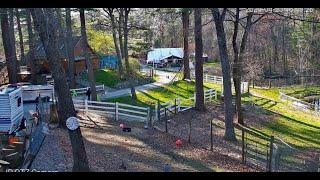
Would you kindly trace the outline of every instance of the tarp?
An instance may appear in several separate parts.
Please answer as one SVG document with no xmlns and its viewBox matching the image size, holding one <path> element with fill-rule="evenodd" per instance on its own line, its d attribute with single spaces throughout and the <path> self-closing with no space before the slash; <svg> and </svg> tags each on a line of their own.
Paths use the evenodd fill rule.
<svg viewBox="0 0 320 180">
<path fill-rule="evenodd" d="M 100 63 L 100 68 L 110 68 L 115 69 L 117 67 L 117 63 L 118 59 L 116 55 L 107 55 L 109 56 L 105 56 L 101 58 Z"/>
<path fill-rule="evenodd" d="M 183 58 L 183 48 L 156 48 L 149 52 L 148 51 L 147 59 L 147 63 L 149 62 L 160 63 L 162 59 L 163 60 L 169 57 L 174 56 L 178 58 Z"/>
</svg>

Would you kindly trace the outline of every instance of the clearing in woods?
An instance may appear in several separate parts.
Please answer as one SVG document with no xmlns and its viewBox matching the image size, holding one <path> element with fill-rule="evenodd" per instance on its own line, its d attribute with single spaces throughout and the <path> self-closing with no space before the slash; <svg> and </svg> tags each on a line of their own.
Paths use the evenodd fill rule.
<svg viewBox="0 0 320 180">
<path fill-rule="evenodd" d="M 177 148 L 175 144 L 177 137 L 154 129 L 144 129 L 143 124 L 130 122 L 122 122 L 128 127 L 132 128 L 132 132 L 123 132 L 119 126 L 120 122 L 116 122 L 112 119 L 107 119 L 98 115 L 90 114 L 84 115 L 80 113 L 81 125 L 81 129 L 91 171 L 125 172 L 123 171 L 174 171 L 172 172 L 181 171 L 203 171 L 207 172 L 230 171 L 255 171 L 254 169 L 244 166 L 238 158 L 216 151 L 212 152 L 196 145 L 192 143 L 190 144 L 183 140 L 183 144 L 181 148 Z M 62 144 L 64 156 L 68 157 L 72 157 L 72 152 L 68 145 L 70 141 L 62 138 L 67 136 L 67 131 L 59 128 L 52 131 L 52 135 L 58 137 L 59 144 Z M 67 158 L 65 163 L 70 165 L 72 162 L 72 158 Z M 46 152 L 40 150 L 39 154 L 45 154 Z M 66 171 L 70 171 L 69 167 Z M 43 159 L 44 163 L 47 160 Z"/>
</svg>

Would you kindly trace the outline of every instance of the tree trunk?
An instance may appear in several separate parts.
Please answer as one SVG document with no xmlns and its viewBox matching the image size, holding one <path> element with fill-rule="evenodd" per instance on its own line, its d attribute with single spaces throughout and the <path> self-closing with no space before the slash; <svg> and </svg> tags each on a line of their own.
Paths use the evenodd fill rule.
<svg viewBox="0 0 320 180">
<path fill-rule="evenodd" d="M 285 22 L 283 22 L 282 33 L 282 52 L 283 68 L 283 76 L 286 76 L 286 71 L 287 73 L 286 66 L 287 66 L 286 63 L 287 65 L 286 58 L 286 53 L 285 38 L 285 34 L 286 36 L 285 31 Z"/>
<path fill-rule="evenodd" d="M 194 31 L 195 41 L 195 71 L 196 81 L 196 98 L 195 109 L 199 111 L 203 111 L 205 110 L 204 99 L 203 80 L 203 52 L 202 33 L 202 22 L 201 20 L 202 16 L 202 12 L 201 8 L 194 8 L 194 19 L 195 27 Z"/>
<path fill-rule="evenodd" d="M 9 24 L 8 15 L 8 9 L 6 8 L 2 8 L 0 9 L 1 13 L 1 25 L 3 44 L 5 53 L 7 69 L 8 73 L 9 81 L 10 84 L 17 83 L 18 81 L 18 67 L 17 63 L 15 45 L 14 40 L 12 36 L 13 34 L 13 24 Z"/>
<path fill-rule="evenodd" d="M 125 57 L 123 41 L 123 24 L 124 8 L 119 8 L 119 19 L 118 28 L 119 38 L 119 42 L 121 54 L 121 59 L 124 59 Z"/>
<path fill-rule="evenodd" d="M 236 112 L 239 125 L 240 124 L 244 124 L 243 120 L 243 116 L 241 104 L 241 83 L 242 65 L 244 57 L 245 50 L 249 32 L 251 28 L 252 24 L 252 18 L 253 14 L 248 12 L 246 24 L 243 35 L 241 41 L 240 48 L 240 52 L 238 52 L 238 47 L 236 41 L 238 29 L 239 21 L 239 8 L 237 8 L 237 12 L 234 33 L 235 33 L 233 39 L 233 46 L 235 54 L 234 62 L 233 75 L 234 84 L 236 96 Z"/>
<path fill-rule="evenodd" d="M 223 25 L 224 17 L 226 12 L 226 8 L 225 7 L 221 15 L 218 8 L 213 8 L 212 13 L 215 23 L 216 30 L 216 34 L 218 42 L 219 50 L 220 54 L 221 64 L 223 76 L 224 101 L 225 119 L 225 132 L 224 139 L 232 141 L 236 141 L 235 132 L 234 133 L 233 114 L 232 110 L 233 108 L 232 101 L 231 80 L 230 69 L 230 65 L 228 57 L 226 41 L 226 37 L 224 29 L 224 23 Z"/>
<path fill-rule="evenodd" d="M 84 9 L 82 8 L 80 8 L 80 15 L 81 29 L 82 45 L 85 56 L 88 73 L 88 78 L 90 83 L 91 95 L 91 99 L 92 101 L 96 101 L 97 99 L 96 84 L 94 76 L 93 67 L 90 56 L 89 46 L 88 45 L 86 32 L 85 17 Z"/>
<path fill-rule="evenodd" d="M 123 23 L 120 24 L 123 24 L 123 29 L 124 41 L 123 45 L 124 51 L 124 55 L 126 70 L 128 77 L 130 76 L 128 75 L 132 75 L 131 72 L 130 65 L 129 65 L 128 48 L 128 17 L 130 10 L 130 8 L 125 8 L 124 11 L 124 19 Z"/>
<path fill-rule="evenodd" d="M 113 8 L 107 8 L 105 11 L 107 12 L 110 18 L 111 22 L 112 30 L 112 34 L 115 47 L 116 52 L 118 59 L 118 72 L 120 79 L 123 79 L 123 68 L 121 59 L 122 59 L 121 51 L 120 51 L 117 39 L 116 24 L 113 12 Z"/>
<path fill-rule="evenodd" d="M 237 42 L 238 29 L 239 23 L 239 16 L 240 12 L 239 8 L 236 8 L 236 15 L 234 25 L 234 32 L 232 42 L 234 54 L 234 59 L 233 74 L 233 78 L 236 96 L 236 102 L 235 100 L 236 107 L 236 111 L 238 122 L 239 124 L 243 124 L 243 120 L 241 106 L 241 81 L 240 66 L 241 62 L 239 62 L 239 54 Z"/>
<path fill-rule="evenodd" d="M 30 10 L 28 7 L 26 10 L 27 15 L 26 18 L 27 24 L 28 36 L 29 42 L 28 40 L 29 46 L 29 62 L 26 63 L 29 64 L 31 73 L 31 83 L 35 84 L 36 82 L 36 78 L 35 78 L 37 73 L 36 70 L 37 72 L 35 65 L 35 54 L 34 56 L 35 48 L 35 40 L 33 31 L 32 27 L 31 16 Z"/>
<path fill-rule="evenodd" d="M 137 97 L 134 85 L 134 79 L 135 75 L 133 70 L 130 67 L 129 63 L 128 48 L 128 17 L 130 12 L 130 8 L 125 8 L 124 11 L 124 20 L 123 24 L 124 40 L 124 55 L 126 68 L 128 79 L 129 77 L 129 82 L 131 91 L 132 99 L 135 100 L 137 99 Z"/>
<path fill-rule="evenodd" d="M 15 13 L 17 21 L 18 32 L 19 36 L 20 54 L 20 60 L 24 65 L 25 58 L 24 49 L 23 36 L 21 27 L 20 18 L 19 12 L 18 8 L 15 8 Z"/>
<path fill-rule="evenodd" d="M 182 16 L 183 30 L 183 34 L 184 52 L 183 60 L 184 66 L 183 79 L 190 79 L 190 75 L 189 58 L 189 49 L 188 45 L 189 27 L 189 13 L 187 9 L 183 9 Z"/>
<path fill-rule="evenodd" d="M 241 40 L 240 50 L 239 55 L 238 64 L 236 72 L 238 74 L 237 77 L 235 84 L 236 97 L 237 115 L 238 119 L 238 123 L 243 124 L 244 124 L 243 120 L 243 116 L 241 104 L 241 86 L 242 76 L 241 78 L 242 70 L 242 65 L 244 61 L 244 55 L 245 53 L 248 36 L 251 29 L 252 23 L 252 19 L 253 15 L 252 13 L 248 13 L 247 18 L 245 29 Z"/>
<path fill-rule="evenodd" d="M 66 8 L 66 43 L 68 59 L 68 69 L 69 74 L 68 74 L 70 82 L 69 84 L 70 88 L 74 88 L 76 87 L 75 76 L 74 59 L 74 48 L 72 44 L 72 39 L 73 35 L 72 28 L 71 14 L 71 10 L 70 8 Z"/>
<path fill-rule="evenodd" d="M 65 72 L 61 64 L 59 55 L 58 38 L 56 28 L 57 30 L 57 23 L 54 16 L 54 9 L 50 8 L 45 9 L 45 14 L 41 8 L 35 8 L 31 10 L 31 11 L 35 24 L 36 29 L 44 46 L 44 48 L 54 80 L 60 83 L 55 83 L 56 88 L 57 92 L 58 100 L 59 107 L 64 107 L 58 112 L 60 117 L 65 121 L 67 118 L 76 116 L 76 114 L 69 89 L 67 83 Z M 73 159 L 74 163 L 73 167 L 73 171 L 89 171 L 88 162 L 84 145 L 80 128 L 77 128 L 75 131 L 68 130 L 73 152 Z"/>
<path fill-rule="evenodd" d="M 58 36 L 62 41 L 64 37 L 64 34 L 62 26 L 62 19 L 61 8 L 55 8 L 57 16 L 58 30 Z"/>
</svg>

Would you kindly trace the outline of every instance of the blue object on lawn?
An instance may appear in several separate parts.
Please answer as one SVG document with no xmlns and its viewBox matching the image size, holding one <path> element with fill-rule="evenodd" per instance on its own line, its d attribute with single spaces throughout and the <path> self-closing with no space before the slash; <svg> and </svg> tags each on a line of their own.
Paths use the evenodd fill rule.
<svg viewBox="0 0 320 180">
<path fill-rule="evenodd" d="M 117 67 L 118 61 L 118 57 L 115 55 L 106 55 L 108 56 L 103 56 L 100 61 L 100 68 L 103 69 L 108 68 L 112 69 L 116 69 Z"/>
</svg>

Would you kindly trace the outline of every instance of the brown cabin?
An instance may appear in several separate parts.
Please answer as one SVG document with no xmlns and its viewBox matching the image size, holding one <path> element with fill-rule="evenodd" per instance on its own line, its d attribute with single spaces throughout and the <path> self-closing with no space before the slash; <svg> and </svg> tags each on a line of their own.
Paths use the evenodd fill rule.
<svg viewBox="0 0 320 180">
<path fill-rule="evenodd" d="M 87 67 L 86 66 L 86 61 L 83 52 L 82 44 L 82 40 L 81 36 L 74 36 L 72 39 L 72 45 L 74 49 L 74 75 L 78 75 L 86 71 Z M 38 71 L 37 73 L 50 73 L 49 66 L 42 43 L 37 43 L 35 54 L 35 58 L 32 60 L 34 61 Z M 61 60 L 61 62 L 63 66 L 65 71 L 67 71 L 68 65 L 68 60 L 67 51 L 63 41 L 59 41 L 59 52 Z M 90 55 L 93 68 L 93 70 L 98 70 L 100 67 L 100 60 L 98 55 L 94 52 L 92 48 L 88 45 L 90 51 Z M 29 52 L 26 56 L 27 64 L 28 67 L 30 67 L 30 57 Z"/>
</svg>

